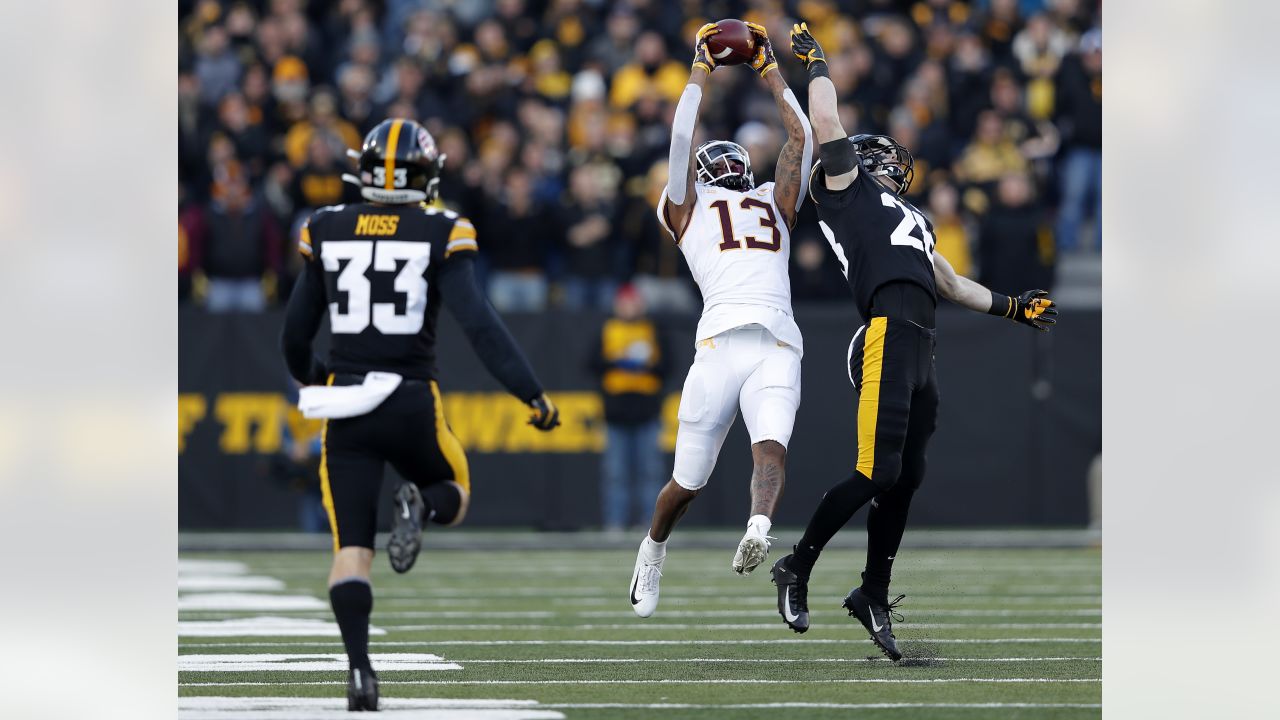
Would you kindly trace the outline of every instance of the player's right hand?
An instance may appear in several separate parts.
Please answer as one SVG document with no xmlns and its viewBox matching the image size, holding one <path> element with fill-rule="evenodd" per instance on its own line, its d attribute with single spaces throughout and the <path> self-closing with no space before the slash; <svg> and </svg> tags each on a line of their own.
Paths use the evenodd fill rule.
<svg viewBox="0 0 1280 720">
<path fill-rule="evenodd" d="M 826 62 L 824 52 L 807 27 L 807 23 L 801 23 L 793 26 L 791 34 L 791 46 L 793 54 L 804 63 L 807 68 L 816 62 Z"/>
<path fill-rule="evenodd" d="M 541 431 L 549 431 L 560 425 L 558 409 L 545 393 L 529 402 L 532 413 L 528 423 Z"/>
<path fill-rule="evenodd" d="M 1013 320 L 1018 323 L 1027 325 L 1046 333 L 1056 322 L 1057 310 L 1052 300 L 1047 297 L 1048 293 L 1044 290 L 1029 290 L 1014 298 Z"/>
<path fill-rule="evenodd" d="M 710 74 L 715 68 L 715 61 L 706 47 L 706 39 L 722 31 L 716 23 L 707 23 L 697 31 L 695 39 L 695 56 L 692 64 L 694 68 L 701 67 Z"/>
</svg>

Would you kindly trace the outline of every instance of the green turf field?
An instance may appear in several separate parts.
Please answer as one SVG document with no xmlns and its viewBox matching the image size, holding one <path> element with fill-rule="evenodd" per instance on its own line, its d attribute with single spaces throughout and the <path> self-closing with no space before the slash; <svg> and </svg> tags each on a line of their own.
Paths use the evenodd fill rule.
<svg viewBox="0 0 1280 720">
<path fill-rule="evenodd" d="M 430 546 L 408 576 L 392 574 L 382 553 L 375 560 L 373 625 L 386 631 L 371 638 L 385 707 L 404 717 L 516 720 L 520 718 L 1093 718 L 1101 716 L 1100 552 L 1096 550 L 903 550 L 891 594 L 907 593 L 896 634 L 909 659 L 898 666 L 882 658 L 859 625 L 838 606 L 862 564 L 862 551 L 833 548 L 818 563 L 810 589 L 811 630 L 803 636 L 790 632 L 778 616 L 766 566 L 745 579 L 728 570 L 734 546 L 715 551 L 680 549 L 678 534 L 669 550 L 658 613 L 645 621 L 633 616 L 626 598 L 634 550 L 538 551 L 536 535 L 529 535 L 529 551 L 432 552 Z M 179 718 L 312 718 L 345 713 L 345 675 L 341 641 L 331 636 L 244 634 L 224 621 L 272 617 L 330 623 L 325 584 L 328 562 L 326 552 L 183 554 L 179 580 Z M 329 699 L 243 701 L 242 697 Z M 411 670 L 390 669 L 400 662 L 420 663 Z M 278 600 L 284 608 L 260 609 Z"/>
</svg>

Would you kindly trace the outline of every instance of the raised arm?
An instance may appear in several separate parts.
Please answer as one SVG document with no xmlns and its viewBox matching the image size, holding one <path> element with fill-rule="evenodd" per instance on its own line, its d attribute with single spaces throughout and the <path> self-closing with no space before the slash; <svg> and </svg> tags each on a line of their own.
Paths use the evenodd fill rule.
<svg viewBox="0 0 1280 720">
<path fill-rule="evenodd" d="M 699 30 L 695 39 L 695 54 L 688 83 L 678 103 L 673 121 L 668 167 L 669 173 L 665 206 L 662 210 L 666 217 L 669 227 L 678 235 L 679 229 L 683 228 L 692 212 L 696 195 L 694 188 L 696 177 L 696 163 L 693 157 L 693 141 L 703 89 L 711 72 L 715 66 L 714 60 L 706 50 L 704 39 L 721 31 L 714 23 L 708 23 Z"/>
<path fill-rule="evenodd" d="M 860 165 L 851 144 L 847 140 L 848 136 L 840 121 L 835 88 L 831 81 L 823 50 L 809 31 L 805 22 L 792 27 L 791 42 L 793 54 L 805 64 L 809 75 L 809 110 L 813 134 L 819 146 L 819 156 L 822 162 L 825 187 L 831 190 L 841 190 L 847 187 L 855 180 Z"/>
<path fill-rule="evenodd" d="M 774 198 L 789 227 L 794 227 L 799 210 L 803 203 L 813 157 L 813 137 L 811 128 L 795 96 L 777 70 L 777 62 L 765 28 L 755 23 L 746 23 L 756 39 L 757 53 L 750 66 L 764 79 L 776 103 L 787 134 L 787 140 L 780 152 L 775 171 Z"/>
<path fill-rule="evenodd" d="M 935 251 L 933 258 L 935 279 L 939 294 L 946 299 L 971 310 L 1003 317 L 1047 332 L 1056 322 L 1057 309 L 1045 290 L 1029 290 L 1016 297 L 999 294 L 989 290 L 980 284 L 958 274 L 942 254 Z"/>
</svg>

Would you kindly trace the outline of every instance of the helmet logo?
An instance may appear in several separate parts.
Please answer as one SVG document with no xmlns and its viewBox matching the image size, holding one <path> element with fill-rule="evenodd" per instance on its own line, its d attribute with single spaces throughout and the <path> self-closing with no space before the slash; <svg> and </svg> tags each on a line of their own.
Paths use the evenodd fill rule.
<svg viewBox="0 0 1280 720">
<path fill-rule="evenodd" d="M 437 153 L 437 147 L 430 133 L 424 128 L 419 126 L 416 136 L 418 144 L 427 160 L 435 160 Z"/>
</svg>

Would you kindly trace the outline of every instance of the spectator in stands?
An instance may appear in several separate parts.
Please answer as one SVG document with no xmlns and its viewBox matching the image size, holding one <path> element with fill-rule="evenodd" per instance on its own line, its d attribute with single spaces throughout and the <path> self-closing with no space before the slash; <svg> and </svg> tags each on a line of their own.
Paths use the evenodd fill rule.
<svg viewBox="0 0 1280 720">
<path fill-rule="evenodd" d="M 970 231 L 960 212 L 959 195 L 954 185 L 946 182 L 933 185 L 928 195 L 928 215 L 933 224 L 937 251 L 947 259 L 958 274 L 972 278 L 973 274 L 972 250 L 970 244 Z"/>
<path fill-rule="evenodd" d="M 1053 285 L 1052 243 L 1042 207 L 1035 196 L 1031 180 L 1026 173 L 1013 171 L 1000 177 L 992 205 L 982 218 L 979 231 L 980 240 L 979 251 L 980 273 L 979 282 L 997 292 L 1016 292 L 1018 287 L 1029 286 L 1051 289 Z"/>
<path fill-rule="evenodd" d="M 613 78 L 610 102 L 614 107 L 621 109 L 629 108 L 642 98 L 652 94 L 674 103 L 683 91 L 688 78 L 688 71 L 685 64 L 668 58 L 666 48 L 661 36 L 654 32 L 645 32 L 636 40 L 634 61 L 619 69 Z"/>
<path fill-rule="evenodd" d="M 562 212 L 561 224 L 565 229 L 565 269 L 564 288 L 566 305 L 573 309 L 604 309 L 608 307 L 616 289 L 615 270 L 619 263 L 618 245 L 612 231 L 612 223 L 616 210 L 616 169 L 602 162 L 577 166 L 570 173 L 570 186 Z"/>
<path fill-rule="evenodd" d="M 1068 252 L 1077 248 L 1081 224 L 1087 215 L 1094 220 L 1094 250 L 1101 250 L 1102 110 L 1102 49 L 1101 30 L 1094 29 L 1082 36 L 1078 51 L 1064 62 L 1060 76 L 1057 106 L 1059 126 L 1063 128 L 1064 150 L 1060 165 L 1062 194 L 1057 231 L 1058 247 Z"/>
<path fill-rule="evenodd" d="M 490 266 L 488 293 L 495 309 L 504 312 L 516 311 L 535 312 L 543 310 L 547 304 L 548 286 L 544 261 L 547 253 L 547 244 L 556 236 L 554 215 L 534 199 L 532 180 L 528 172 L 516 167 L 508 172 L 501 198 L 488 207 L 484 223 L 477 226 Z"/>
<path fill-rule="evenodd" d="M 617 292 L 611 317 L 606 320 L 591 347 L 590 369 L 600 380 L 604 403 L 606 438 L 601 470 L 602 520 L 606 530 L 619 531 L 643 518 L 652 505 L 662 485 L 663 460 L 658 448 L 664 382 L 668 368 L 667 352 L 660 330 L 645 314 L 644 300 L 634 287 L 625 284 Z"/>
<path fill-rule="evenodd" d="M 293 175 L 291 195 L 295 212 L 308 212 L 317 208 L 342 203 L 346 186 L 340 177 L 346 169 L 338 161 L 338 151 L 342 143 L 326 131 L 312 132 L 308 147 L 307 160 Z"/>
<path fill-rule="evenodd" d="M 262 310 L 275 282 L 281 259 L 282 238 L 273 218 L 260 199 L 254 196 L 243 168 L 234 159 L 215 168 L 211 203 L 207 220 L 207 240 L 198 264 L 207 280 L 206 307 L 212 312 L 244 311 L 249 312 Z"/>
</svg>

